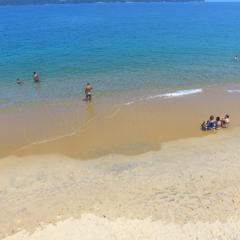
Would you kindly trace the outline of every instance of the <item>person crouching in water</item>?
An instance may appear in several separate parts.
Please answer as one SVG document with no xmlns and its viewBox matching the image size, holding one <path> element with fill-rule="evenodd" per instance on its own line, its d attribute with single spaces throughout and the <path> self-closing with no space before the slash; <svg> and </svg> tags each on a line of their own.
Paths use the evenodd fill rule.
<svg viewBox="0 0 240 240">
<path fill-rule="evenodd" d="M 17 78 L 16 80 L 16 84 L 20 85 L 24 83 L 23 82 L 21 79 Z"/>
<path fill-rule="evenodd" d="M 215 129 L 218 130 L 222 128 L 222 122 L 220 118 L 221 117 L 216 117 L 215 125 Z"/>
<path fill-rule="evenodd" d="M 92 97 L 92 89 L 93 89 L 90 83 L 87 83 L 84 90 L 85 90 L 85 94 L 86 96 L 85 100 L 87 101 L 91 101 Z"/>
<path fill-rule="evenodd" d="M 33 75 L 33 79 L 35 83 L 39 82 L 40 81 L 39 76 L 37 72 L 34 72 Z"/>
<path fill-rule="evenodd" d="M 201 129 L 204 131 L 208 130 L 212 130 L 215 129 L 216 125 L 216 123 L 214 119 L 214 117 L 215 116 L 211 115 L 209 120 L 206 122 L 204 121 L 201 125 Z"/>
<path fill-rule="evenodd" d="M 230 123 L 230 116 L 226 114 L 224 118 L 222 120 L 222 128 L 228 128 Z"/>
</svg>

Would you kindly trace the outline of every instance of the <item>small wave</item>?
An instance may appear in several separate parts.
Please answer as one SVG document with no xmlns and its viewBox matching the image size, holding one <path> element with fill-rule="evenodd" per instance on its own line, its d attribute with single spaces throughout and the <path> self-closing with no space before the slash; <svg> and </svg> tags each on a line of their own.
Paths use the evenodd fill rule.
<svg viewBox="0 0 240 240">
<path fill-rule="evenodd" d="M 227 90 L 227 92 L 232 93 L 240 93 L 240 90 L 236 89 L 237 90 Z"/>
<path fill-rule="evenodd" d="M 80 132 L 84 132 L 88 129 L 89 125 L 96 117 L 91 118 L 93 119 L 88 120 L 85 124 L 85 126 L 83 126 L 72 131 L 72 132 L 65 134 L 57 136 L 52 138 L 48 138 L 41 140 L 36 141 L 18 148 L 16 151 L 20 151 L 25 149 L 31 146 L 43 144 L 50 142 L 51 142 L 63 139 L 64 138 L 73 136 Z"/>
<path fill-rule="evenodd" d="M 137 101 L 130 101 L 130 102 L 125 103 L 123 105 L 127 106 L 136 103 Z M 139 100 L 138 100 L 139 101 Z"/>
<path fill-rule="evenodd" d="M 145 100 L 147 100 L 143 98 L 139 98 L 139 99 L 132 101 L 127 102 L 123 104 L 122 105 L 126 106 L 131 105 L 135 103 L 140 102 Z"/>
<path fill-rule="evenodd" d="M 178 97 L 186 95 L 196 94 L 202 92 L 202 89 L 190 89 L 188 90 L 179 90 L 175 92 L 169 93 L 160 94 L 160 95 L 149 96 L 147 99 L 153 99 L 158 98 L 165 97 L 165 98 Z"/>
<path fill-rule="evenodd" d="M 64 138 L 73 136 L 78 132 L 76 131 L 74 132 L 72 132 L 68 134 L 56 136 L 56 137 L 44 139 L 45 140 L 41 140 L 34 142 L 30 143 L 18 148 L 19 149 L 16 149 L 17 152 L 20 151 L 24 150 L 31 146 L 43 144 L 55 141 L 60 140 Z"/>
<path fill-rule="evenodd" d="M 68 134 L 65 134 L 57 136 L 52 138 L 48 138 L 43 140 L 35 141 L 37 142 L 32 142 L 31 145 L 37 145 L 46 143 L 55 141 L 60 140 L 64 138 L 73 136 L 78 132 L 76 131 L 72 132 Z"/>
<path fill-rule="evenodd" d="M 133 100 L 123 104 L 122 105 L 126 106 L 131 105 L 135 103 L 142 102 L 140 101 L 150 100 L 158 98 L 168 98 L 179 97 L 189 95 L 200 93 L 204 90 L 200 89 L 189 89 L 187 90 L 179 90 L 175 92 L 166 93 L 150 96 L 149 96 L 145 98 L 140 98 L 136 100 Z"/>
</svg>

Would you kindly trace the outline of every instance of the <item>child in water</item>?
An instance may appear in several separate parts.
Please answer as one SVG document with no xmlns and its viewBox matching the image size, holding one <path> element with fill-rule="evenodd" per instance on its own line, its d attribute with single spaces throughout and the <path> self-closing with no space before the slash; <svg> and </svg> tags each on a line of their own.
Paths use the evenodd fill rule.
<svg viewBox="0 0 240 240">
<path fill-rule="evenodd" d="M 23 82 L 21 79 L 17 78 L 16 80 L 16 84 L 20 85 L 24 83 Z"/>
<path fill-rule="evenodd" d="M 222 128 L 228 128 L 228 127 L 230 123 L 230 116 L 226 114 L 224 118 L 222 120 Z"/>
<path fill-rule="evenodd" d="M 35 83 L 39 82 L 40 81 L 39 76 L 37 72 L 34 72 L 33 75 L 33 79 Z"/>
<path fill-rule="evenodd" d="M 222 128 L 228 128 L 228 127 L 230 123 L 230 119 L 229 115 L 226 114 L 224 118 L 222 119 L 219 118 L 221 117 L 217 117 L 215 121 L 214 119 L 214 115 L 210 116 L 210 119 L 206 122 L 205 120 L 201 125 L 201 129 L 204 131 L 210 130 L 214 130 L 214 129 L 218 130 Z"/>
<path fill-rule="evenodd" d="M 209 120 L 206 122 L 204 121 L 201 125 L 201 129 L 204 131 L 209 130 L 211 130 L 215 129 L 216 124 L 215 126 L 215 124 L 214 117 L 215 116 L 211 115 Z"/>
</svg>

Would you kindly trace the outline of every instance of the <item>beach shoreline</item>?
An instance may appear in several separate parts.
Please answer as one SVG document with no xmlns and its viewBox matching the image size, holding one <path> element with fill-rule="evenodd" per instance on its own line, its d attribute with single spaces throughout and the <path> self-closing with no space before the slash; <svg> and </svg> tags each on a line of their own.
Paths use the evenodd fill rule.
<svg viewBox="0 0 240 240">
<path fill-rule="evenodd" d="M 0 70 L 0 240 L 77 240 L 111 240 L 167 239 L 202 240 L 210 239 L 233 240 L 240 239 L 240 173 L 240 113 L 239 109 L 240 97 L 240 30 L 240 5 L 234 3 L 174 4 L 149 4 L 94 4 L 51 6 L 30 6 L 0 7 L 0 47 L 1 51 Z M 202 131 L 202 122 L 216 119 L 219 127 L 227 114 L 231 117 L 229 127 L 211 131 Z M 91 101 L 86 101 L 85 85 L 92 85 Z"/>
<path fill-rule="evenodd" d="M 11 108 L 1 112 L 0 129 L 2 136 L 0 140 L 0 156 L 5 157 L 9 155 L 26 156 L 36 155 L 61 154 L 74 158 L 81 159 L 88 159 L 101 157 L 109 154 L 132 155 L 140 154 L 151 151 L 156 151 L 161 148 L 161 144 L 167 142 L 185 138 L 205 136 L 209 134 L 200 130 L 200 126 L 203 121 L 208 119 L 210 115 L 223 117 L 229 113 L 231 120 L 231 127 L 239 127 L 240 115 L 237 104 L 240 100 L 240 94 L 237 92 L 229 92 L 225 89 L 233 89 L 226 86 L 223 88 L 216 88 L 188 90 L 187 95 L 184 95 L 187 91 L 176 91 L 172 93 L 143 97 L 136 94 L 131 97 L 135 102 L 125 96 L 119 98 L 110 103 L 108 97 L 94 98 L 92 103 L 84 103 L 78 99 L 57 102 L 41 103 L 29 105 L 23 105 L 17 108 Z"/>
<path fill-rule="evenodd" d="M 160 151 L 150 152 L 136 156 L 124 156 L 112 154 L 100 158 L 87 161 L 81 161 L 62 155 L 45 155 L 17 157 L 12 155 L 0 161 L 1 183 L 0 187 L 2 212 L 0 216 L 0 223 L 1 240 L 8 234 L 7 240 L 16 239 L 28 239 L 26 233 L 15 235 L 21 228 L 30 233 L 29 240 L 35 235 L 37 239 L 44 239 L 54 237 L 59 226 L 63 226 L 58 236 L 74 231 L 78 232 L 80 226 L 89 226 L 90 233 L 86 230 L 86 239 L 95 239 L 98 233 L 93 231 L 97 222 L 106 226 L 104 236 L 113 230 L 111 226 L 115 224 L 116 236 L 120 239 L 121 233 L 126 227 L 125 223 L 129 221 L 131 226 L 148 226 L 154 230 L 157 225 L 163 231 L 169 228 L 180 234 L 182 230 L 180 226 L 191 226 L 195 230 L 191 233 L 188 227 L 182 227 L 188 229 L 183 233 L 198 236 L 200 230 L 214 228 L 217 234 L 222 230 L 228 239 L 226 234 L 237 234 L 234 229 L 238 226 L 240 211 L 240 190 L 238 184 L 240 180 L 238 172 L 239 166 L 239 147 L 240 128 L 234 128 L 201 138 L 183 139 L 163 144 Z M 88 214 L 92 215 L 87 225 L 81 224 L 89 218 Z M 136 232 L 140 237 L 148 233 Z M 150 239 L 154 239 L 154 232 L 153 235 L 146 235 Z M 48 227 L 52 229 L 51 233 L 47 232 Z M 209 236 L 216 236 L 211 231 Z M 174 237 L 169 235 L 169 239 L 175 239 Z M 125 239 L 132 238 L 127 235 Z M 36 230 L 41 225 L 41 229 Z M 109 235 L 107 239 L 112 239 Z"/>
</svg>

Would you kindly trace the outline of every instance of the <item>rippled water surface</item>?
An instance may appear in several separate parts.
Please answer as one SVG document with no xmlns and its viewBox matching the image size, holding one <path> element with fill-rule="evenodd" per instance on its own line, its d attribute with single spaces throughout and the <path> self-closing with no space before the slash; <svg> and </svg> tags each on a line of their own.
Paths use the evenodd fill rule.
<svg viewBox="0 0 240 240">
<path fill-rule="evenodd" d="M 192 3 L 170 4 L 144 3 L 138 4 L 133 3 L 129 4 L 90 4 L 0 7 L 0 107 L 15 103 L 62 99 L 81 96 L 83 86 L 87 81 L 93 84 L 96 95 L 114 94 L 119 95 L 137 90 L 149 92 L 148 96 L 169 93 L 185 89 L 200 89 L 212 84 L 224 84 L 230 82 L 238 83 L 240 78 L 240 62 L 234 61 L 234 56 L 240 54 L 240 13 L 240 4 L 234 3 Z M 32 82 L 32 71 L 38 71 L 42 82 L 37 85 Z M 17 86 L 15 82 L 17 77 L 25 81 L 22 86 Z"/>
</svg>

